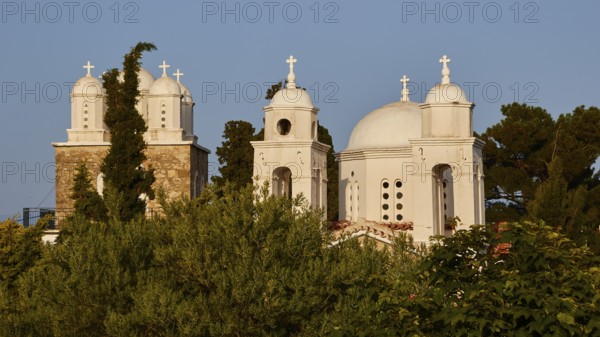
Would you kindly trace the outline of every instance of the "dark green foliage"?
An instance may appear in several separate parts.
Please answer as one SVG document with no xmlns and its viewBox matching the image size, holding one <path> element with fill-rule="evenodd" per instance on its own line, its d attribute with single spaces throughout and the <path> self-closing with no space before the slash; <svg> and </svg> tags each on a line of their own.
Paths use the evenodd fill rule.
<svg viewBox="0 0 600 337">
<path fill-rule="evenodd" d="M 552 335 L 569 336 L 600 335 L 600 324 L 598 320 L 600 300 L 600 271 L 597 258 L 585 247 L 581 247 L 543 223 L 515 223 L 501 226 L 499 233 L 475 225 L 468 231 L 458 231 L 454 237 L 445 239 L 440 244 L 432 246 L 432 251 L 423 262 L 420 274 L 421 282 L 428 284 L 427 288 L 416 296 L 408 310 L 410 318 L 417 321 L 423 334 L 429 336 L 545 336 Z"/>
<path fill-rule="evenodd" d="M 287 84 L 287 80 L 283 81 L 283 80 L 272 85 L 271 88 L 268 89 L 265 96 L 265 99 L 268 100 L 272 99 L 277 92 L 283 87 L 286 82 Z"/>
<path fill-rule="evenodd" d="M 242 188 L 252 183 L 252 179 L 254 154 L 254 150 L 250 142 L 255 139 L 255 130 L 251 123 L 244 121 L 230 121 L 225 124 L 223 135 L 223 141 L 220 147 L 217 147 L 216 153 L 220 165 L 219 170 L 221 175 L 212 177 L 213 182 L 219 186 L 224 186 L 226 182 L 238 187 Z"/>
<path fill-rule="evenodd" d="M 533 198 L 538 183 L 546 180 L 548 176 L 546 168 L 553 151 L 554 125 L 552 118 L 544 109 L 537 107 L 531 107 L 524 104 L 513 103 L 512 105 L 504 105 L 501 109 L 504 118 L 500 123 L 488 128 L 481 138 L 487 143 L 483 149 L 484 159 L 486 198 L 487 204 L 500 203 L 497 207 L 501 206 L 506 201 L 518 211 L 519 216 L 525 215 L 527 202 Z M 519 219 L 506 217 L 497 220 L 511 221 Z M 513 213 L 508 211 L 507 215 Z"/>
<path fill-rule="evenodd" d="M 145 220 L 139 218 L 126 222 L 115 218 L 103 223 L 92 223 L 79 216 L 71 218 L 65 226 L 58 244 L 45 247 L 42 259 L 19 278 L 19 299 L 14 305 L 14 311 L 21 313 L 8 326 L 19 335 L 86 336 L 248 336 L 328 335 L 340 331 L 348 331 L 347 335 L 393 333 L 389 324 L 369 326 L 372 315 L 382 317 L 375 308 L 381 292 L 390 288 L 390 279 L 386 277 L 388 253 L 380 251 L 370 242 L 362 245 L 354 239 L 328 249 L 331 237 L 324 227 L 320 212 L 310 209 L 302 199 L 292 200 L 267 196 L 266 191 L 254 191 L 250 185 L 239 189 L 226 184 L 223 190 L 210 187 L 197 199 L 164 204 L 164 218 Z"/>
<path fill-rule="evenodd" d="M 91 184 L 86 164 L 82 162 L 78 167 L 74 179 L 74 184 L 72 188 L 71 198 L 74 200 L 74 204 L 75 214 L 80 215 L 89 220 L 106 220 L 106 207 L 104 201 Z"/>
<path fill-rule="evenodd" d="M 35 227 L 26 228 L 12 220 L 8 219 L 0 223 L 0 288 L 5 289 L 13 289 L 14 283 L 18 276 L 31 267 L 40 258 L 42 246 L 41 237 L 46 226 L 46 220 L 40 220 Z"/>
<path fill-rule="evenodd" d="M 567 191 L 567 182 L 563 175 L 563 166 L 561 160 L 557 155 L 548 166 L 549 179 L 541 183 L 536 192 L 534 200 L 528 205 L 529 213 L 534 219 L 544 221 L 549 224 L 555 226 L 562 226 L 569 232 L 575 230 L 575 225 L 581 223 L 581 215 L 585 202 L 587 192 L 584 186 L 580 186 L 576 189 L 571 191 Z"/>
<path fill-rule="evenodd" d="M 23 324 L 23 314 L 16 305 L 19 300 L 19 281 L 22 276 L 35 265 L 42 255 L 43 244 L 41 239 L 44 230 L 47 226 L 48 218 L 39 221 L 35 227 L 26 228 L 12 220 L 7 220 L 0 223 L 0 336 L 18 336 L 25 335 L 20 332 L 19 326 Z"/>
<path fill-rule="evenodd" d="M 327 128 L 326 128 L 319 123 L 318 128 L 318 141 L 330 146 L 330 149 L 327 155 L 327 176 L 328 180 L 327 185 L 327 217 L 329 221 L 333 221 L 338 220 L 339 214 L 339 201 L 338 196 L 339 176 L 338 169 L 339 171 L 339 166 L 335 159 L 334 154 L 335 152 L 332 139 Z"/>
<path fill-rule="evenodd" d="M 502 107 L 502 112 L 505 117 L 500 123 L 488 128 L 481 138 L 487 142 L 483 150 L 484 162 L 487 212 L 486 217 L 488 222 L 499 221 L 516 221 L 528 218 L 544 219 L 548 224 L 565 229 L 565 234 L 580 244 L 590 244 L 594 251 L 600 252 L 600 236 L 597 229 L 599 224 L 600 206 L 599 190 L 600 176 L 594 173 L 593 164 L 600 155 L 600 110 L 594 107 L 586 108 L 582 106 L 575 109 L 572 113 L 560 115 L 556 121 L 544 110 L 538 107 L 531 107 L 524 104 L 513 103 Z M 556 173 L 552 174 L 549 170 L 554 164 Z"/>
<path fill-rule="evenodd" d="M 152 168 L 145 169 L 142 165 L 146 159 L 144 152 L 146 146 L 143 135 L 147 128 L 145 122 L 135 107 L 139 95 L 138 84 L 138 75 L 142 53 L 157 49 L 153 44 L 139 42 L 129 53 L 124 56 L 123 69 L 123 81 L 119 82 L 119 70 L 111 69 L 103 75 L 103 86 L 106 93 L 106 104 L 107 108 L 104 120 L 111 133 L 111 146 L 101 168 L 107 186 L 110 186 L 122 194 L 119 216 L 124 220 L 131 219 L 137 215 L 142 215 L 145 210 L 145 201 L 140 199 L 140 195 L 144 194 L 151 199 L 155 197 L 152 185 L 155 180 Z"/>
</svg>

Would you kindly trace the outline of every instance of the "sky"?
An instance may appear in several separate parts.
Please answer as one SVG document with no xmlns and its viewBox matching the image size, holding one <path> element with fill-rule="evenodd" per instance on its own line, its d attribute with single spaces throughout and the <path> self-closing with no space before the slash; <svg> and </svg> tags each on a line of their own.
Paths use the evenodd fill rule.
<svg viewBox="0 0 600 337">
<path fill-rule="evenodd" d="M 308 90 L 319 109 L 319 122 L 330 130 L 336 151 L 344 150 L 355 123 L 375 108 L 400 99 L 402 86 L 399 80 L 405 73 L 410 79 L 411 101 L 422 102 L 428 89 L 441 80 L 439 57 L 445 54 L 450 57 L 451 81 L 461 85 L 474 104 L 474 129 L 479 133 L 502 119 L 501 106 L 515 101 L 543 107 L 555 117 L 579 106 L 600 106 L 600 77 L 597 15 L 600 11 L 600 2 L 594 1 L 379 1 L 183 1 L 4 1 L 0 2 L 0 219 L 22 213 L 22 207 L 55 207 L 53 142 L 66 142 L 66 129 L 70 127 L 70 87 L 87 72 L 81 67 L 89 60 L 95 67 L 91 73 L 98 77 L 106 69 L 120 67 L 123 55 L 139 41 L 153 42 L 158 49 L 143 56 L 143 66 L 158 77 L 162 72 L 159 66 L 166 59 L 170 75 L 179 69 L 185 74 L 181 80 L 191 91 L 195 102 L 194 130 L 200 144 L 213 152 L 209 157 L 211 174 L 217 172 L 218 166 L 214 151 L 221 144 L 224 124 L 230 120 L 247 120 L 259 130 L 262 126 L 264 96 L 271 83 L 285 78 L 289 70 L 285 60 L 291 53 L 298 61 L 295 66 L 296 82 Z"/>
</svg>

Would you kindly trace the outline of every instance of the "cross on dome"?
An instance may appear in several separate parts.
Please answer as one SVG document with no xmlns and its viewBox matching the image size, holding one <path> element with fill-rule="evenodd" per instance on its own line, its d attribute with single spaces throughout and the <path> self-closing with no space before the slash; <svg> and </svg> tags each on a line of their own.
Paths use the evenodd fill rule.
<svg viewBox="0 0 600 337">
<path fill-rule="evenodd" d="M 95 68 L 95 66 L 91 65 L 90 61 L 88 60 L 86 65 L 83 66 L 83 68 L 87 69 L 87 75 L 85 76 L 91 76 L 91 69 Z"/>
<path fill-rule="evenodd" d="M 409 100 L 409 91 L 407 88 L 407 82 L 410 81 L 410 77 L 409 79 L 406 75 L 402 75 L 404 76 L 400 79 L 400 82 L 402 82 L 403 89 L 402 90 L 402 95 L 401 102 L 408 102 Z"/>
<path fill-rule="evenodd" d="M 295 89 L 296 87 L 294 69 L 294 64 L 298 61 L 291 54 L 288 59 L 286 61 L 289 65 L 290 71 L 288 75 L 288 79 L 287 88 L 290 89 Z"/>
<path fill-rule="evenodd" d="M 180 82 L 180 77 L 184 75 L 184 73 L 181 73 L 179 69 L 180 68 L 178 68 L 176 73 L 173 73 L 173 74 L 176 78 L 177 82 Z"/>
<path fill-rule="evenodd" d="M 166 69 L 170 67 L 170 65 L 167 65 L 165 60 L 164 59 L 162 65 L 158 65 L 160 66 L 158 67 L 163 69 L 163 75 L 161 76 L 165 77 L 167 76 L 166 71 Z"/>
<path fill-rule="evenodd" d="M 451 59 L 448 58 L 447 55 L 443 55 L 439 60 L 439 62 L 443 64 L 442 73 L 442 79 L 441 84 L 449 84 L 450 82 L 450 69 L 449 69 L 447 64 L 451 62 Z"/>
</svg>

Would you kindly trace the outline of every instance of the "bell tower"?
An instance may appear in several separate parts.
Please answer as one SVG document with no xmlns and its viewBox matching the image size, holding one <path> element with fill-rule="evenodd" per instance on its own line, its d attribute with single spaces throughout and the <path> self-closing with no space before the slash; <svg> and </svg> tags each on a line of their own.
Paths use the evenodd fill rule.
<svg viewBox="0 0 600 337">
<path fill-rule="evenodd" d="M 294 67 L 297 60 L 291 55 L 286 61 L 289 65 L 289 73 L 287 79 L 287 85 L 276 93 L 268 106 L 264 107 L 264 140 L 251 142 L 254 148 L 254 170 L 253 175 L 255 184 L 262 186 L 263 182 L 268 182 L 271 193 L 278 196 L 286 196 L 292 198 L 301 194 L 306 198 L 311 206 L 327 209 L 327 153 L 330 147 L 318 141 L 317 137 L 318 121 L 318 108 L 314 105 L 310 96 L 306 90 L 297 87 Z"/>
</svg>

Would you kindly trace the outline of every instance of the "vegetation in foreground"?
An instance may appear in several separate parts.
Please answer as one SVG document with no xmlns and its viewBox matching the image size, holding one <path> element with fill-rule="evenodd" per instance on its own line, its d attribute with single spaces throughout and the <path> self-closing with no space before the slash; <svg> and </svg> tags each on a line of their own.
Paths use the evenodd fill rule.
<svg viewBox="0 0 600 337">
<path fill-rule="evenodd" d="M 476 226 L 439 241 L 428 248 L 414 246 L 409 237 L 403 236 L 388 250 L 378 250 L 372 242 L 352 239 L 330 248 L 331 234 L 326 231 L 319 212 L 308 209 L 301 199 L 291 200 L 266 196 L 248 186 L 240 191 L 226 184 L 221 190 L 210 186 L 198 199 L 164 203 L 165 215 L 159 218 L 122 221 L 107 201 L 109 220 L 91 221 L 77 215 L 67 222 L 56 245 L 41 244 L 43 225 L 26 229 L 10 220 L 0 226 L 0 336 L 333 336 L 494 336 L 599 335 L 600 271 L 597 258 L 585 247 L 578 246 L 555 229 L 542 223 L 511 223 L 493 229 Z"/>
</svg>

